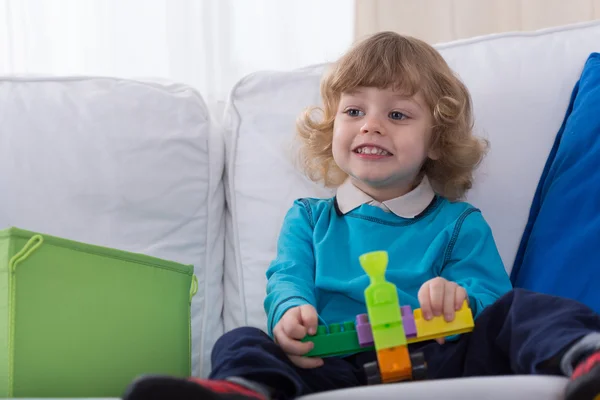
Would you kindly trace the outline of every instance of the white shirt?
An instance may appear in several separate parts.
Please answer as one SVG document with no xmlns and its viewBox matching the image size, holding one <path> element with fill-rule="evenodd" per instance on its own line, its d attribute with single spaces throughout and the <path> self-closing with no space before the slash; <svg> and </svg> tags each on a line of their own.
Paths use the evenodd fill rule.
<svg viewBox="0 0 600 400">
<path fill-rule="evenodd" d="M 339 210 L 345 214 L 362 205 L 367 204 L 379 207 L 387 212 L 391 212 L 400 217 L 407 218 L 413 218 L 420 214 L 430 205 L 436 195 L 426 175 L 421 182 L 416 188 L 402 196 L 385 201 L 381 203 L 375 200 L 354 185 L 349 178 L 340 186 L 338 187 L 336 196 Z"/>
</svg>

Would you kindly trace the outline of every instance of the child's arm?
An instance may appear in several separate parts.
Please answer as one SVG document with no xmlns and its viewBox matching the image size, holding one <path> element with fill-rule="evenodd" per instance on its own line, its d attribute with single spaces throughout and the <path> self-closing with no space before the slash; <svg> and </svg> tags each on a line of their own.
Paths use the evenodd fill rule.
<svg viewBox="0 0 600 400">
<path fill-rule="evenodd" d="M 466 290 L 473 315 L 477 316 L 484 308 L 493 303 L 506 292 L 512 289 L 511 283 L 500 256 L 493 237 L 491 229 L 479 211 L 473 211 L 463 219 L 462 223 L 459 221 L 454 229 L 456 240 L 449 245 L 444 255 L 444 262 L 440 272 L 440 276 L 461 286 Z"/>
<path fill-rule="evenodd" d="M 305 304 L 309 304 L 316 308 L 316 303 L 314 291 L 314 275 L 315 261 L 313 251 L 313 225 L 309 205 L 300 200 L 296 200 L 291 208 L 286 214 L 278 241 L 276 258 L 272 262 L 267 272 L 267 295 L 264 302 L 264 307 L 268 317 L 267 323 L 268 333 L 272 338 L 274 327 L 288 309 Z"/>
</svg>

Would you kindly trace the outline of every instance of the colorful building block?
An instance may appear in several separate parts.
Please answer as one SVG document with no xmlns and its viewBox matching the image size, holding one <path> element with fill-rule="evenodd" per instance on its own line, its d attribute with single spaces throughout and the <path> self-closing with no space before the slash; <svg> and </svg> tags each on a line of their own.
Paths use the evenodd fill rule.
<svg viewBox="0 0 600 400">
<path fill-rule="evenodd" d="M 329 325 L 337 332 L 327 333 L 327 327 L 319 325 L 316 336 L 308 336 L 301 341 L 315 341 L 315 347 L 306 355 L 323 357 L 371 350 L 375 347 L 370 323 L 367 314 L 359 314 L 356 319 L 356 324 L 347 322 L 341 326 L 349 326 L 354 325 L 354 332 L 347 329 L 342 336 L 337 328 L 338 324 Z M 402 316 L 406 337 L 406 343 L 409 344 L 473 331 L 474 323 L 472 312 L 465 301 L 460 310 L 456 312 L 455 320 L 447 323 L 443 316 L 433 317 L 430 321 L 423 320 L 421 309 L 415 309 L 413 313 Z M 403 312 L 410 309 L 410 305 L 404 307 Z M 339 342 L 337 338 L 343 338 Z"/>
<path fill-rule="evenodd" d="M 327 326 L 322 325 L 318 326 L 316 334 L 312 336 L 306 336 L 301 342 L 312 341 L 315 347 L 305 356 L 325 357 L 360 352 L 365 350 L 360 346 L 354 322 L 346 322 L 342 324 L 331 324 Z"/>
<path fill-rule="evenodd" d="M 472 331 L 474 324 L 473 316 L 466 299 L 460 308 L 455 314 L 454 320 L 450 322 L 445 321 L 443 316 L 434 317 L 428 321 L 424 319 L 420 308 L 414 311 L 414 317 L 418 335 L 416 339 L 409 340 L 409 343 L 428 340 L 455 335 Z"/>
<path fill-rule="evenodd" d="M 375 349 L 378 350 L 391 347 L 401 346 L 406 344 L 406 338 L 402 322 L 396 286 L 385 279 L 385 272 L 387 268 L 388 260 L 388 252 L 380 251 L 363 254 L 359 257 L 359 261 L 362 267 L 370 278 L 370 283 L 364 292 L 367 311 L 373 334 Z"/>
<path fill-rule="evenodd" d="M 367 314 L 361 314 L 356 316 L 356 326 L 360 347 L 369 347 L 374 345 L 373 337 L 369 319 Z M 410 306 L 402 306 L 401 309 L 402 322 L 404 329 L 406 338 L 413 338 L 417 336 L 417 331 L 412 310 Z"/>
<path fill-rule="evenodd" d="M 387 348 L 377 351 L 377 357 L 381 380 L 384 383 L 394 382 L 411 379 L 412 375 L 412 364 L 407 346 L 398 346 L 396 347 Z"/>
<path fill-rule="evenodd" d="M 360 256 L 359 261 L 370 279 L 370 284 L 365 290 L 365 300 L 367 313 L 356 315 L 356 322 L 348 322 L 326 326 L 319 326 L 315 336 L 307 336 L 302 341 L 311 341 L 315 344 L 313 349 L 305 355 L 324 357 L 355 353 L 375 349 L 378 357 L 377 365 L 373 365 L 381 376 L 381 382 L 389 382 L 426 376 L 426 366 L 422 353 L 415 358 L 417 365 L 411 366 L 411 357 L 408 353 L 407 344 L 460 334 L 471 331 L 474 326 L 473 316 L 466 300 L 452 322 L 446 322 L 443 316 L 433 317 L 430 321 L 423 320 L 421 308 L 412 311 L 410 306 L 399 306 L 396 286 L 384 278 L 388 260 L 387 252 L 377 251 Z M 415 366 L 417 372 L 413 371 Z"/>
<path fill-rule="evenodd" d="M 367 314 L 360 314 L 356 316 L 356 324 L 355 322 L 358 337 L 358 341 L 361 347 L 371 347 L 374 345 L 374 341 L 370 323 L 369 323 Z"/>
<path fill-rule="evenodd" d="M 402 306 L 401 311 L 402 319 L 405 332 L 407 338 L 413 338 L 417 336 L 417 331 L 413 314 L 412 310 L 410 306 Z"/>
</svg>

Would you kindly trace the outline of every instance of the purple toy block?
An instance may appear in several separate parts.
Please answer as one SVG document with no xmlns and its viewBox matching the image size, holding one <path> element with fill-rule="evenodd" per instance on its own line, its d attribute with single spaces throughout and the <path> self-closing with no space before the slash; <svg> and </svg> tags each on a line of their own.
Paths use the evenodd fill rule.
<svg viewBox="0 0 600 400">
<path fill-rule="evenodd" d="M 401 312 L 404 330 L 405 332 L 405 336 L 408 338 L 417 337 L 416 325 L 414 320 L 414 316 L 412 310 L 410 306 L 401 306 Z"/>
<path fill-rule="evenodd" d="M 355 323 L 359 343 L 361 347 L 368 347 L 374 345 L 374 341 L 370 323 L 369 322 L 367 314 L 360 314 L 356 316 L 356 325 Z"/>
</svg>

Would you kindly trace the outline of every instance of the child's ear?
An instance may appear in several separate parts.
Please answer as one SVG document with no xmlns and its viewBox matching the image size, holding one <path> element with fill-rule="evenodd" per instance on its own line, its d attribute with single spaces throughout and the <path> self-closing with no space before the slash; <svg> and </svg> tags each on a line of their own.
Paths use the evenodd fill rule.
<svg viewBox="0 0 600 400">
<path fill-rule="evenodd" d="M 440 150 L 439 139 L 440 139 L 439 135 L 434 132 L 433 128 L 431 128 L 429 140 L 429 148 L 428 153 L 427 155 L 429 159 L 434 160 L 438 160 L 440 157 Z"/>
<path fill-rule="evenodd" d="M 438 160 L 440 156 L 439 151 L 439 149 L 438 149 L 434 147 L 431 147 L 428 153 L 428 158 L 434 160 Z"/>
</svg>

